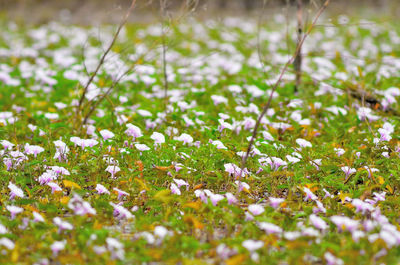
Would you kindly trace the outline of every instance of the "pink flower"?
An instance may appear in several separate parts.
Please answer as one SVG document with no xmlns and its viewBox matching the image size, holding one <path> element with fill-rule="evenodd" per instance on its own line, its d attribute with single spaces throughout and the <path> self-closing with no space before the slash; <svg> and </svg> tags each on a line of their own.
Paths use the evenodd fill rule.
<svg viewBox="0 0 400 265">
<path fill-rule="evenodd" d="M 52 194 L 56 193 L 54 192 L 62 191 L 61 187 L 57 184 L 53 182 L 50 182 L 46 184 L 50 187 L 51 187 L 52 191 Z"/>
<path fill-rule="evenodd" d="M 106 130 L 101 130 L 100 133 L 104 140 L 106 141 L 106 140 L 114 137 L 115 136 L 114 133 L 111 132 L 111 131 L 104 129 Z"/>
<path fill-rule="evenodd" d="M 317 205 L 318 206 L 313 208 L 313 213 L 315 213 L 315 214 L 320 212 L 325 213 L 326 213 L 326 209 L 320 201 L 316 200 L 315 201 Z"/>
<path fill-rule="evenodd" d="M 202 190 L 195 190 L 194 192 L 196 197 L 202 199 L 200 200 L 204 202 L 202 203 L 207 203 L 207 197 L 204 191 Z"/>
<path fill-rule="evenodd" d="M 15 219 L 15 216 L 20 213 L 23 212 L 23 208 L 17 207 L 18 206 L 9 205 L 5 207 L 7 208 L 6 209 L 10 212 L 11 216 L 11 219 Z"/>
<path fill-rule="evenodd" d="M 326 222 L 321 218 L 314 214 L 311 214 L 309 217 L 310 221 L 314 227 L 318 228 L 316 229 L 324 230 L 328 228 L 328 226 Z"/>
<path fill-rule="evenodd" d="M 129 193 L 126 192 L 117 188 L 113 188 L 113 190 L 117 192 L 118 196 L 118 200 L 119 200 L 124 196 L 129 196 Z"/>
<path fill-rule="evenodd" d="M 385 201 L 385 198 L 386 192 L 382 192 L 380 193 L 374 192 L 373 195 L 374 195 L 374 199 L 376 202 L 381 201 Z"/>
<path fill-rule="evenodd" d="M 226 104 L 228 103 L 228 99 L 222 96 L 218 95 L 212 95 L 211 98 L 212 99 L 215 106 L 220 104 L 222 103 Z"/>
<path fill-rule="evenodd" d="M 96 215 L 96 210 L 93 208 L 92 208 L 90 204 L 82 199 L 78 194 L 74 194 L 73 198 L 69 200 L 68 205 L 68 207 L 72 210 L 73 210 L 75 215 L 83 216 L 88 214 L 89 215 Z"/>
<path fill-rule="evenodd" d="M 99 193 L 97 194 L 110 194 L 110 192 L 101 184 L 97 184 L 95 189 L 97 189 L 95 190 Z"/>
<path fill-rule="evenodd" d="M 214 194 L 212 193 L 209 197 L 213 205 L 215 206 L 217 205 L 219 201 L 223 200 L 225 197 L 222 195 L 218 194 Z"/>
<path fill-rule="evenodd" d="M 236 180 L 235 183 L 237 186 L 239 192 L 243 191 L 245 188 L 247 191 L 250 190 L 250 186 L 246 183 L 241 181 Z"/>
<path fill-rule="evenodd" d="M 112 165 L 110 166 L 108 166 L 105 171 L 111 174 L 111 177 L 114 178 L 114 175 L 121 170 L 120 169 L 118 166 Z"/>
<path fill-rule="evenodd" d="M 326 252 L 324 255 L 324 257 L 327 263 L 327 265 L 342 265 L 345 263 L 342 260 L 336 257 L 332 254 L 330 252 Z"/>
<path fill-rule="evenodd" d="M 378 131 L 380 134 L 380 141 L 390 141 L 392 139 L 391 134 L 392 133 L 387 130 L 383 128 L 379 128 Z"/>
<path fill-rule="evenodd" d="M 374 209 L 374 207 L 370 204 L 363 201 L 359 199 L 353 199 L 352 203 L 351 204 L 355 207 L 357 212 L 362 212 L 360 213 L 365 214 L 368 210 L 368 212 L 372 212 Z"/>
</svg>

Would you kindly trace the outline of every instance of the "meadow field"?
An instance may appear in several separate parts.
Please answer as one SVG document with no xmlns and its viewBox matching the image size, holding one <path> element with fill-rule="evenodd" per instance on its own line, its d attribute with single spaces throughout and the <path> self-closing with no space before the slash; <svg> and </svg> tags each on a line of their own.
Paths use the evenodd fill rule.
<svg viewBox="0 0 400 265">
<path fill-rule="evenodd" d="M 313 26 L 302 47 L 302 81 L 296 86 L 296 74 L 292 65 L 281 71 L 296 51 L 296 20 L 284 13 L 270 14 L 263 20 L 256 16 L 227 16 L 216 18 L 197 18 L 191 15 L 149 23 L 126 23 L 116 37 L 117 23 L 92 26 L 51 21 L 39 24 L 27 24 L 1 18 L 0 46 L 0 264 L 7 264 L 372 264 L 398 264 L 400 260 L 400 126 L 400 24 L 395 18 L 381 16 L 369 17 L 323 14 L 314 26 L 310 24 L 317 11 L 313 8 L 304 28 Z M 246 160 L 246 155 L 258 118 L 261 122 Z"/>
</svg>

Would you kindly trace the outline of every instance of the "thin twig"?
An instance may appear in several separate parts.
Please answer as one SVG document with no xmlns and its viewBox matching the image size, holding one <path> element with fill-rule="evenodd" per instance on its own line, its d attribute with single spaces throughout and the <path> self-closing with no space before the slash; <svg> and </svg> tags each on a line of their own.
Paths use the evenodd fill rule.
<svg viewBox="0 0 400 265">
<path fill-rule="evenodd" d="M 82 105 L 89 87 L 98 73 L 101 67 L 104 63 L 105 59 L 107 55 L 111 50 L 117 39 L 119 34 L 123 27 L 126 23 L 129 17 L 135 6 L 136 2 L 136 0 L 132 0 L 130 7 L 119 25 L 116 32 L 113 37 L 112 41 L 103 54 L 95 70 L 91 75 L 85 86 L 82 94 L 80 98 L 79 103 L 77 107 L 77 116 L 79 113 Z"/>
<path fill-rule="evenodd" d="M 284 75 L 288 69 L 295 59 L 301 48 L 305 40 L 311 32 L 314 26 L 322 14 L 328 6 L 331 0 L 326 0 L 324 4 L 320 8 L 315 17 L 312 23 L 303 37 L 299 43 L 294 54 L 287 62 L 281 72 L 277 81 L 272 89 L 268 99 L 267 103 L 264 107 L 262 112 L 259 116 L 253 131 L 252 136 L 247 149 L 246 155 L 242 158 L 241 172 L 240 177 L 242 174 L 244 169 L 249 155 L 253 146 L 255 138 L 257 134 L 262 119 L 270 107 L 272 101 L 273 95 L 280 84 L 282 80 Z"/>
</svg>

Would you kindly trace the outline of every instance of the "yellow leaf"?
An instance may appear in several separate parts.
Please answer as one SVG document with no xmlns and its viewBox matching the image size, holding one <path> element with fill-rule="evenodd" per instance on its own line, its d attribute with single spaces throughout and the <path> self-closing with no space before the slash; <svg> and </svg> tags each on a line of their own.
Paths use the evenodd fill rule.
<svg viewBox="0 0 400 265">
<path fill-rule="evenodd" d="M 386 185 L 386 189 L 390 192 L 389 193 L 393 194 L 394 191 L 392 187 L 388 185 Z"/>
<path fill-rule="evenodd" d="M 60 198 L 60 203 L 65 204 L 67 204 L 68 203 L 70 198 L 68 196 L 64 196 Z"/>
<path fill-rule="evenodd" d="M 197 220 L 194 216 L 190 215 L 186 215 L 185 217 L 184 215 L 184 222 L 185 222 L 192 225 L 194 228 L 201 229 L 204 227 L 204 224 Z"/>
<path fill-rule="evenodd" d="M 202 204 L 203 203 L 199 200 L 198 200 L 194 202 L 189 202 L 183 205 L 184 207 L 188 207 L 196 210 L 199 210 Z"/>
<path fill-rule="evenodd" d="M 63 183 L 65 187 L 70 188 L 75 187 L 73 188 L 81 189 L 81 188 L 77 183 L 67 180 L 63 180 Z"/>
<path fill-rule="evenodd" d="M 159 191 L 154 195 L 154 199 L 155 199 L 162 202 L 167 203 L 169 203 L 173 198 L 174 197 L 170 196 L 171 192 L 171 190 L 167 189 Z"/>
<path fill-rule="evenodd" d="M 338 196 L 343 204 L 346 200 L 346 197 L 350 197 L 351 196 L 347 193 L 340 193 Z"/>
<path fill-rule="evenodd" d="M 385 181 L 383 177 L 382 176 L 378 176 L 378 183 L 382 185 L 383 183 L 384 185 Z"/>
<path fill-rule="evenodd" d="M 148 191 L 149 189 L 146 184 L 145 181 L 136 177 L 134 180 L 139 184 L 142 190 L 144 190 Z"/>
<path fill-rule="evenodd" d="M 236 255 L 232 257 L 225 261 L 225 264 L 228 265 L 236 265 L 243 264 L 244 262 L 247 258 L 248 257 L 244 254 L 238 254 L 240 255 Z"/>
<path fill-rule="evenodd" d="M 18 245 L 16 244 L 11 254 L 11 260 L 14 264 L 15 263 L 17 262 L 19 258 Z"/>
<path fill-rule="evenodd" d="M 93 228 L 96 229 L 101 229 L 102 228 L 102 224 L 99 223 L 98 220 L 95 220 L 94 225 L 93 223 Z"/>
</svg>

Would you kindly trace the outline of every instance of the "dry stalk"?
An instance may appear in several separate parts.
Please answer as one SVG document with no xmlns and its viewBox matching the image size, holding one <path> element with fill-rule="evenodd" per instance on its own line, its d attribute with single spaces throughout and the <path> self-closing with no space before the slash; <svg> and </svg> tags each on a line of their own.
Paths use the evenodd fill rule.
<svg viewBox="0 0 400 265">
<path fill-rule="evenodd" d="M 296 7 L 297 5 L 297 46 L 299 50 L 295 58 L 294 63 L 294 67 L 296 74 L 296 78 L 295 91 L 296 93 L 299 89 L 300 84 L 301 86 L 302 64 L 302 58 L 301 47 L 299 47 L 299 45 L 303 36 L 303 0 L 297 0 Z"/>
</svg>

